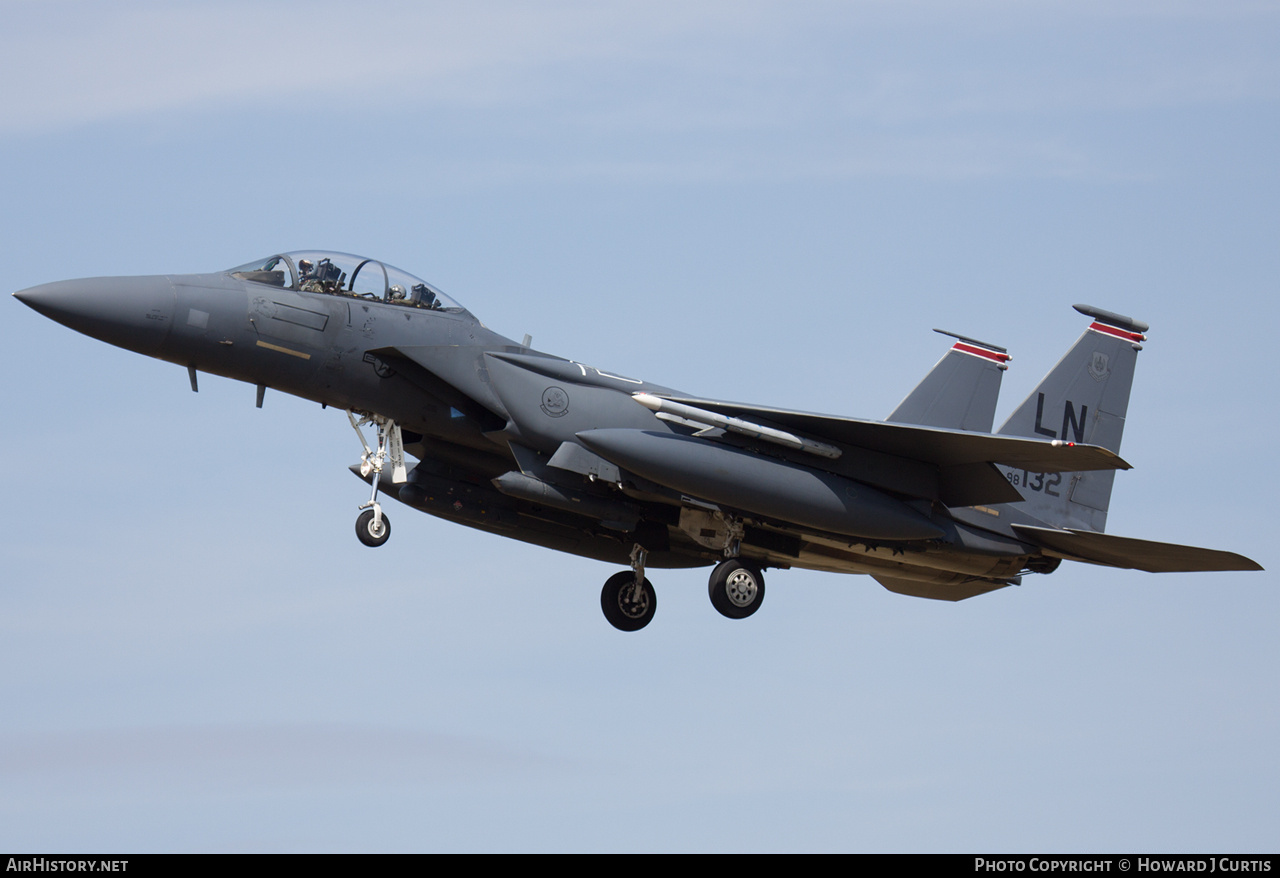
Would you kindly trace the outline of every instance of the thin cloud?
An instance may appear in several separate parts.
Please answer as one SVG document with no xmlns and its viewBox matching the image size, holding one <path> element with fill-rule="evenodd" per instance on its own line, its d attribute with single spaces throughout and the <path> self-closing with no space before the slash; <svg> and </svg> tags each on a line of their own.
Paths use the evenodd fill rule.
<svg viewBox="0 0 1280 878">
<path fill-rule="evenodd" d="M 9 40 L 0 62 L 0 104 L 6 108 L 1 125 L 11 131 L 33 131 L 79 125 L 117 117 L 240 100 L 259 106 L 281 105 L 314 93 L 384 103 L 388 100 L 483 104 L 526 92 L 532 72 L 549 64 L 564 65 L 578 59 L 625 59 L 650 36 L 706 27 L 706 18 L 726 17 L 728 10 L 690 8 L 670 15 L 645 7 L 618 7 L 602 11 L 571 4 L 532 7 L 516 3 L 424 6 L 386 3 L 363 7 L 357 16 L 346 3 L 112 4 L 55 2 L 12 5 L 8 11 Z"/>
<path fill-rule="evenodd" d="M 5 14 L 9 39 L 0 61 L 0 130 L 32 132 L 158 112 L 232 104 L 260 114 L 243 122 L 270 133 L 268 112 L 312 99 L 319 126 L 326 108 L 388 107 L 525 105 L 532 102 L 605 111 L 635 124 L 690 127 L 760 125 L 814 112 L 813 102 L 794 104 L 797 80 L 829 110 L 884 121 L 1077 104 L 1127 106 L 1186 99 L 1218 99 L 1278 91 L 1272 53 L 1244 54 L 1227 67 L 1196 63 L 1195 52 L 1143 57 L 1140 44 L 1123 43 L 1098 66 L 1028 62 L 1013 76 L 1005 64 L 1019 60 L 1006 50 L 974 57 L 965 44 L 1007 40 L 1007 47 L 1054 34 L 1069 46 L 1093 28 L 1233 23 L 1244 17 L 1275 18 L 1249 4 L 1221 7 L 1213 18 L 1190 6 L 1130 4 L 1119 15 L 1108 5 L 1026 5 L 996 2 L 970 4 L 808 3 L 784 9 L 767 4 L 529 4 L 498 2 L 460 6 L 375 3 L 354 14 L 345 3 L 99 4 L 67 1 L 10 4 Z"/>
</svg>

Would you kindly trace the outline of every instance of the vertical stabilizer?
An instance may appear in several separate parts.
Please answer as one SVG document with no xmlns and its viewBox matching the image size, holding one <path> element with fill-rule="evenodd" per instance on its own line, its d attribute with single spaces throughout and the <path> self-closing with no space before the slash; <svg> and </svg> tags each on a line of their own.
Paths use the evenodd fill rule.
<svg viewBox="0 0 1280 878">
<path fill-rule="evenodd" d="M 1076 305 L 1075 310 L 1094 319 L 1086 331 L 1000 429 L 999 434 L 1098 445 L 1119 453 L 1137 356 L 1149 326 L 1143 322 L 1088 306 Z M 1070 527 L 1096 531 L 1104 530 L 1115 471 L 1049 474 L 999 467 L 1026 500 L 1018 508 L 1055 527 Z"/>
<path fill-rule="evenodd" d="M 981 432 L 991 432 L 1003 373 L 1010 358 L 1005 349 L 938 329 L 933 330 L 958 340 L 921 382 L 898 406 L 886 420 L 890 422 Z"/>
</svg>

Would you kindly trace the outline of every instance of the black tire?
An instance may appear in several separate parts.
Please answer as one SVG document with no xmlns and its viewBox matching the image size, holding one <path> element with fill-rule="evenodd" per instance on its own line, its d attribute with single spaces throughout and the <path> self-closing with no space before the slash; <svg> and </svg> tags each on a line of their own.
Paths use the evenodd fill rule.
<svg viewBox="0 0 1280 878">
<path fill-rule="evenodd" d="M 604 585 L 601 594 L 601 606 L 606 619 L 616 628 L 623 631 L 636 631 L 646 626 L 652 619 L 656 610 L 656 593 L 648 579 L 644 579 L 638 597 L 635 580 L 635 573 L 631 571 L 623 571 L 609 578 Z"/>
<path fill-rule="evenodd" d="M 391 529 L 388 516 L 384 513 L 381 517 L 381 530 L 375 533 L 374 528 L 375 513 L 372 509 L 363 512 L 358 516 L 355 527 L 357 536 L 362 543 L 369 547 L 380 547 L 389 539 Z"/>
<path fill-rule="evenodd" d="M 738 559 L 729 559 L 718 564 L 711 574 L 709 585 L 709 595 L 714 608 L 727 618 L 740 619 L 753 615 L 762 604 L 765 592 L 764 578 L 759 568 Z"/>
</svg>

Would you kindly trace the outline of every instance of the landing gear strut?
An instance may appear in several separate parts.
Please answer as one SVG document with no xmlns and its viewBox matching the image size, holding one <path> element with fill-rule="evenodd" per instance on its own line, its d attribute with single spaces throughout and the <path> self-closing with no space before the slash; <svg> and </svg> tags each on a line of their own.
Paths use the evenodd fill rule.
<svg viewBox="0 0 1280 878">
<path fill-rule="evenodd" d="M 754 614 L 762 604 L 765 592 L 764 577 L 759 569 L 734 557 L 721 562 L 715 567 L 710 577 L 709 588 L 710 599 L 716 610 L 728 618 L 741 619 Z"/>
<path fill-rule="evenodd" d="M 401 429 L 394 421 L 379 415 L 363 415 L 358 422 L 352 411 L 347 410 L 348 417 L 363 446 L 360 470 L 362 477 L 371 478 L 371 495 L 369 500 L 357 508 L 364 510 L 357 518 L 356 535 L 364 545 L 371 547 L 381 546 L 390 538 L 389 518 L 383 513 L 377 498 L 383 466 L 389 460 L 392 465 L 392 482 L 398 484 L 407 481 Z M 366 442 L 360 427 L 366 424 L 375 424 L 377 428 L 377 450 L 372 450 Z"/>
<path fill-rule="evenodd" d="M 637 543 L 631 553 L 632 570 L 618 573 L 608 579 L 604 584 L 601 595 L 601 606 L 606 619 L 616 628 L 623 631 L 635 631 L 644 627 L 651 621 L 656 610 L 656 593 L 644 574 L 644 565 L 647 552 Z"/>
</svg>

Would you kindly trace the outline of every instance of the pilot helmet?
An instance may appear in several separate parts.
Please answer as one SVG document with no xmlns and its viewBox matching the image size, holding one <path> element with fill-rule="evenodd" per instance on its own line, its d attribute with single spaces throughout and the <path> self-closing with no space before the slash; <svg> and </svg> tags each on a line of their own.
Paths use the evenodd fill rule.
<svg viewBox="0 0 1280 878">
<path fill-rule="evenodd" d="M 399 301 L 404 299 L 406 294 L 404 287 L 399 284 L 393 284 L 390 288 L 390 299 L 393 301 Z"/>
</svg>

